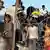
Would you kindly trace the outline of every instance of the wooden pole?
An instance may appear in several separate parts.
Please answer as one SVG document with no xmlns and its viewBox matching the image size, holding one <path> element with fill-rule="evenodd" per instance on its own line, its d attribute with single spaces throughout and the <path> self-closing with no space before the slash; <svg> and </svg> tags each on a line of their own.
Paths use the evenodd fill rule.
<svg viewBox="0 0 50 50">
<path fill-rule="evenodd" d="M 14 30 L 13 39 L 13 43 L 12 50 L 16 49 L 15 48 L 15 30 L 16 32 L 18 21 L 17 23 L 18 19 L 18 18 L 16 14 L 17 12 L 17 8 L 21 8 L 20 7 L 21 0 L 16 0 L 15 11 L 14 23 Z M 16 21 L 16 22 L 15 23 L 15 21 Z"/>
<path fill-rule="evenodd" d="M 19 7 L 20 7 L 21 1 L 22 0 L 16 0 L 16 6 Z"/>
</svg>

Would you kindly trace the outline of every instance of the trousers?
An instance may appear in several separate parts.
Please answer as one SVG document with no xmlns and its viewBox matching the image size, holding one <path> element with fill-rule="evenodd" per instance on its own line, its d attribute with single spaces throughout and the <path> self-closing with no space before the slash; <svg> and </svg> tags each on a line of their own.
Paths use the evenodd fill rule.
<svg viewBox="0 0 50 50">
<path fill-rule="evenodd" d="M 36 50 L 36 39 L 29 39 L 29 50 Z"/>
</svg>

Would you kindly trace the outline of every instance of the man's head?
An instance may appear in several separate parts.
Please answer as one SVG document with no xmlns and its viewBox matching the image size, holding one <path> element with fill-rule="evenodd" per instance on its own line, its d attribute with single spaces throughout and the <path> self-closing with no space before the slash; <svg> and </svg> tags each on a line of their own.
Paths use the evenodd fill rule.
<svg viewBox="0 0 50 50">
<path fill-rule="evenodd" d="M 42 5 L 42 9 L 45 9 L 45 5 Z"/>
</svg>

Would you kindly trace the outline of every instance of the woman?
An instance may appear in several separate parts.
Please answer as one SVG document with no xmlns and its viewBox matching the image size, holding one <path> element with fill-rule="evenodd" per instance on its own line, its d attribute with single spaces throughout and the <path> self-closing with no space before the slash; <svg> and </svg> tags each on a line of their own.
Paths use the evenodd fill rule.
<svg viewBox="0 0 50 50">
<path fill-rule="evenodd" d="M 5 14 L 4 19 L 4 26 L 5 24 L 4 28 L 5 26 L 4 31 L 6 31 L 5 35 L 6 35 L 8 46 L 7 46 L 9 50 L 11 50 L 12 46 L 12 42 L 13 36 L 13 25 L 11 17 L 9 14 Z"/>
</svg>

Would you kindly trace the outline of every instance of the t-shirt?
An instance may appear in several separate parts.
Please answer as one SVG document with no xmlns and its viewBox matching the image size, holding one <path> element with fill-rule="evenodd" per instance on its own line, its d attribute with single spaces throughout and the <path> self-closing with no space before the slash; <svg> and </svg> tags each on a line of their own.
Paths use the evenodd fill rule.
<svg viewBox="0 0 50 50">
<path fill-rule="evenodd" d="M 29 39 L 33 39 L 34 38 L 38 39 L 38 27 L 35 26 L 31 27 L 33 26 L 29 26 L 28 29 Z"/>
</svg>

